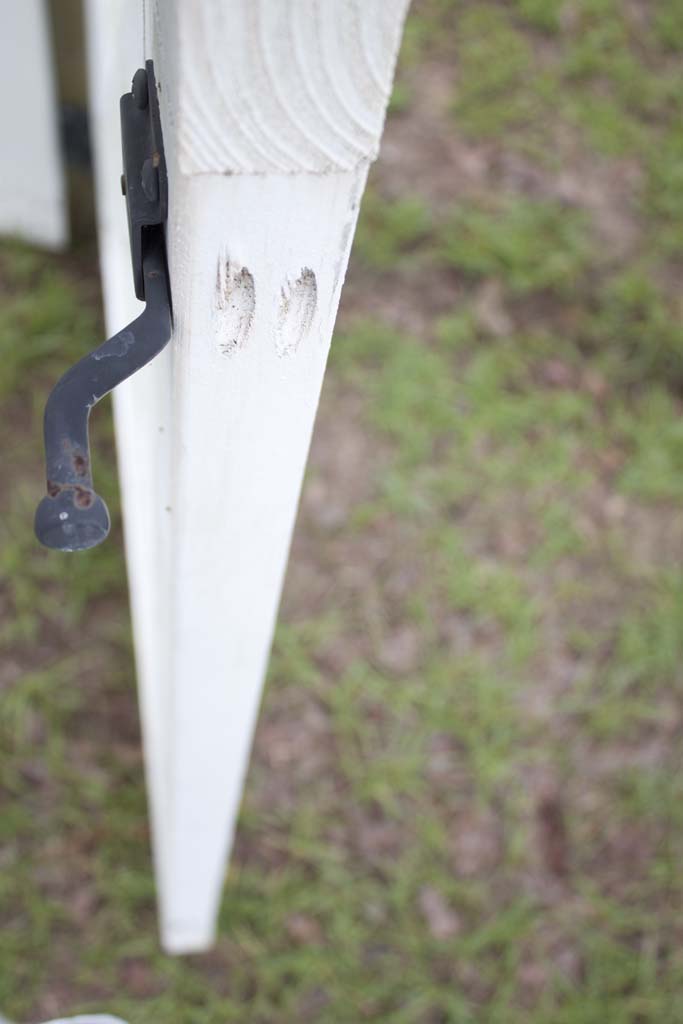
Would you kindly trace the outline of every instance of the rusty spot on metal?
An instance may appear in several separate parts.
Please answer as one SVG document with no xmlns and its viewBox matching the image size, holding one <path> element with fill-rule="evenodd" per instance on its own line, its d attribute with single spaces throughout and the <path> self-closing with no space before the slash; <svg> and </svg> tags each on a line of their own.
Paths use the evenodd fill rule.
<svg viewBox="0 0 683 1024">
<path fill-rule="evenodd" d="M 91 506 L 93 502 L 93 493 L 88 489 L 81 487 L 74 487 L 74 504 L 80 508 L 87 508 Z"/>
<path fill-rule="evenodd" d="M 80 476 L 86 476 L 88 469 L 88 461 L 85 456 L 78 454 L 73 456 L 73 464 L 76 474 Z"/>
<path fill-rule="evenodd" d="M 47 482 L 47 492 L 50 497 L 55 497 L 61 492 L 62 488 L 59 484 L 49 480 Z"/>
</svg>

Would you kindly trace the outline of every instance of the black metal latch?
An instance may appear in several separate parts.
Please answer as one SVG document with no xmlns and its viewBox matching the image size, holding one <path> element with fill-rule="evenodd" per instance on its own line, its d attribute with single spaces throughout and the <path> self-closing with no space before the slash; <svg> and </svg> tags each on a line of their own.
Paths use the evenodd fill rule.
<svg viewBox="0 0 683 1024">
<path fill-rule="evenodd" d="M 120 102 L 123 155 L 122 189 L 126 198 L 135 292 L 147 305 L 139 317 L 73 366 L 61 377 L 48 398 L 43 422 L 47 473 L 47 493 L 36 509 L 35 530 L 38 541 L 50 548 L 67 551 L 91 548 L 105 539 L 110 529 L 110 517 L 105 503 L 93 488 L 87 421 L 92 407 L 112 389 L 150 361 L 163 349 L 171 337 L 172 315 L 164 232 L 167 215 L 168 186 L 156 85 L 152 60 L 135 73 L 131 92 L 123 95 Z"/>
</svg>

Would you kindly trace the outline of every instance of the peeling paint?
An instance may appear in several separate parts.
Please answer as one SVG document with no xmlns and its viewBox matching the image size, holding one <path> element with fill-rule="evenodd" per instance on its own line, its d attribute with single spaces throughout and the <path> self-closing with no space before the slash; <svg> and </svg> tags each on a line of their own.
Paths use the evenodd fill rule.
<svg viewBox="0 0 683 1024">
<path fill-rule="evenodd" d="M 317 307 L 317 283 L 315 274 L 309 267 L 303 267 L 299 276 L 294 282 L 287 280 L 281 291 L 280 301 L 277 319 L 275 343 L 278 356 L 285 357 L 294 354 L 304 338 L 310 330 Z"/>
<path fill-rule="evenodd" d="M 135 343 L 135 336 L 133 332 L 129 330 L 123 330 L 108 340 L 101 350 L 95 350 L 92 354 L 93 359 L 97 361 L 107 358 L 125 356 Z"/>
<path fill-rule="evenodd" d="M 221 352 L 228 357 L 244 347 L 250 335 L 255 311 L 255 285 L 253 276 L 248 268 L 231 261 L 226 257 L 220 257 L 218 261 L 215 285 L 213 319 L 214 331 Z"/>
</svg>

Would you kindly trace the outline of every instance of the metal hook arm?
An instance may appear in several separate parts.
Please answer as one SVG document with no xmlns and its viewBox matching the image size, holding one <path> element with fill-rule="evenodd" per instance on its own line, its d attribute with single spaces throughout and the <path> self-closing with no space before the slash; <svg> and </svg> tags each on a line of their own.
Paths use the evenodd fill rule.
<svg viewBox="0 0 683 1024">
<path fill-rule="evenodd" d="M 50 548 L 66 551 L 87 549 L 103 541 L 111 528 L 107 506 L 93 487 L 87 423 L 91 408 L 112 389 L 154 358 L 169 341 L 172 328 L 171 298 L 163 230 L 167 215 L 168 187 L 157 90 L 152 60 L 135 73 L 131 91 L 120 98 L 123 158 L 122 188 L 126 199 L 134 283 L 137 297 L 146 301 L 145 311 L 134 321 L 80 361 L 63 375 L 49 396 L 44 415 L 44 433 L 47 469 L 47 496 L 38 504 L 34 528 L 39 542 Z"/>
<path fill-rule="evenodd" d="M 165 347 L 171 336 L 172 322 L 169 285 L 162 226 L 146 229 L 143 235 L 143 267 L 146 307 L 137 319 L 82 359 L 65 373 L 51 392 L 45 409 L 44 432 L 47 472 L 47 493 L 38 506 L 35 518 L 35 530 L 38 540 L 47 547 L 65 551 L 82 550 L 96 545 L 105 539 L 110 529 L 110 517 L 105 503 L 93 488 L 88 432 L 88 421 L 91 408 L 116 386 L 150 361 Z"/>
</svg>

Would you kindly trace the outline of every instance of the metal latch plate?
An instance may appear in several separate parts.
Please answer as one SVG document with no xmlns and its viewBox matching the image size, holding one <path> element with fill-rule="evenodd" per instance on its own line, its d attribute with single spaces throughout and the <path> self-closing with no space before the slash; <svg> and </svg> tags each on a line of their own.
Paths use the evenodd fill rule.
<svg viewBox="0 0 683 1024">
<path fill-rule="evenodd" d="M 147 228 L 163 224 L 167 219 L 168 196 L 168 181 L 163 145 L 157 88 L 152 61 L 147 61 L 144 69 L 139 69 L 133 79 L 132 91 L 123 95 L 120 101 L 123 159 L 122 189 L 126 199 L 135 291 L 138 299 L 145 300 L 143 265 L 143 233 Z"/>
</svg>

